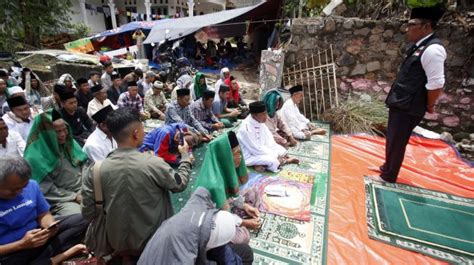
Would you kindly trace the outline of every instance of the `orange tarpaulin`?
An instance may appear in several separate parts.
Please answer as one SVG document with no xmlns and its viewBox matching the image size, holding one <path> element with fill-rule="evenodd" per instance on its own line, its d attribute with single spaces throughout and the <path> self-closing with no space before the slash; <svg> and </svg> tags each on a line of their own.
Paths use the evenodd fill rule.
<svg viewBox="0 0 474 265">
<path fill-rule="evenodd" d="M 367 229 L 365 205 L 364 175 L 372 175 L 377 174 L 368 170 L 367 166 L 380 166 L 384 160 L 384 138 L 361 135 L 355 136 L 332 136 L 332 156 L 330 198 L 329 230 L 328 241 L 327 264 L 445 264 L 445 263 L 424 255 L 412 252 L 373 240 L 369 239 Z M 397 181 L 399 183 L 435 190 L 460 196 L 474 198 L 474 168 L 466 162 L 459 158 L 455 150 L 447 144 L 439 140 L 433 140 L 416 136 L 412 136 L 406 151 L 404 162 Z"/>
</svg>

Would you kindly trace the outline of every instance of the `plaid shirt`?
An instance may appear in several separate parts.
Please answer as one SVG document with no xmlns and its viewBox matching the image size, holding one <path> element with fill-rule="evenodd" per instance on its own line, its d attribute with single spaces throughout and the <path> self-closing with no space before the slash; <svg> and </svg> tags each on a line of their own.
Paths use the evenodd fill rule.
<svg viewBox="0 0 474 265">
<path fill-rule="evenodd" d="M 165 124 L 178 123 L 184 123 L 196 131 L 205 134 L 209 133 L 194 116 L 191 112 L 189 107 L 187 106 L 183 108 L 179 105 L 177 101 L 173 101 L 172 103 L 168 105 L 165 115 L 166 116 L 165 120 Z"/>
<path fill-rule="evenodd" d="M 203 103 L 201 98 L 194 102 L 190 105 L 190 109 L 195 118 L 208 130 L 211 131 L 212 129 L 212 125 L 215 123 L 219 122 L 219 121 L 212 112 L 211 108 L 206 108 Z"/>
<path fill-rule="evenodd" d="M 127 107 L 138 110 L 139 112 L 143 112 L 143 109 L 142 98 L 137 94 L 135 98 L 131 98 L 128 91 L 123 93 L 122 93 L 119 98 L 117 103 L 120 108 Z"/>
</svg>

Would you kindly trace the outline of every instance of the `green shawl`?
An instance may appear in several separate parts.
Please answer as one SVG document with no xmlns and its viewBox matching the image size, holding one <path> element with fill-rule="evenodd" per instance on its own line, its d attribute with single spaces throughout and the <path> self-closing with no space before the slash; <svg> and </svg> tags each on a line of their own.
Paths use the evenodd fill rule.
<svg viewBox="0 0 474 265">
<path fill-rule="evenodd" d="M 267 113 L 270 118 L 273 118 L 277 110 L 277 105 L 278 101 L 283 100 L 283 99 L 280 93 L 276 90 L 270 90 L 264 95 L 263 99 L 263 103 L 264 101 L 266 107 Z"/>
<path fill-rule="evenodd" d="M 31 178 L 39 183 L 59 165 L 60 152 L 64 153 L 64 155 L 71 163 L 75 167 L 79 166 L 87 160 L 87 155 L 82 150 L 78 143 L 72 138 L 72 132 L 70 126 L 66 123 L 68 130 L 68 134 L 66 142 L 63 146 L 60 146 L 57 140 L 57 135 L 52 123 L 52 109 L 51 109 L 35 117 L 27 141 L 27 145 L 24 154 L 24 159 L 28 162 L 32 169 L 32 174 Z"/>
<path fill-rule="evenodd" d="M 238 168 L 235 167 L 232 152 L 228 138 L 228 134 L 226 133 L 211 141 L 205 154 L 205 158 L 198 177 L 196 187 L 204 187 L 210 192 L 212 199 L 216 204 L 217 208 L 222 208 L 225 202 L 229 197 L 238 195 L 239 190 L 239 186 L 247 181 L 247 170 L 243 156 L 241 155 L 241 162 Z"/>
<path fill-rule="evenodd" d="M 207 84 L 202 85 L 201 86 L 199 81 L 201 77 L 203 77 L 205 78 L 204 74 L 200 72 L 197 72 L 194 79 L 194 90 L 195 98 L 196 100 L 202 97 L 203 92 L 207 90 Z"/>
</svg>

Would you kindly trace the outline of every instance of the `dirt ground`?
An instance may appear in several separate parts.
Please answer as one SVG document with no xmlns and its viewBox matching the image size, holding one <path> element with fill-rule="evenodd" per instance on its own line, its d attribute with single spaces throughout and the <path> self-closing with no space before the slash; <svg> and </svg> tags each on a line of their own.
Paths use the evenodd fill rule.
<svg viewBox="0 0 474 265">
<path fill-rule="evenodd" d="M 238 83 L 240 86 L 240 90 L 242 95 L 245 100 L 249 100 L 251 101 L 258 100 L 260 93 L 260 89 L 258 84 L 259 74 L 258 65 L 249 64 L 245 65 L 241 65 L 231 70 L 231 74 L 236 78 Z M 212 75 L 206 74 L 207 80 L 210 85 L 214 85 L 218 77 L 217 75 Z"/>
</svg>

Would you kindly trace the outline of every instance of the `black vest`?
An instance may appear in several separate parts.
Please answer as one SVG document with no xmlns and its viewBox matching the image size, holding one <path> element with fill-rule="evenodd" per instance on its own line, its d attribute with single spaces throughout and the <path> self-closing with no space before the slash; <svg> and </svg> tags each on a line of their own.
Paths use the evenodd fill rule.
<svg viewBox="0 0 474 265">
<path fill-rule="evenodd" d="M 390 109 L 406 113 L 407 114 L 419 117 L 423 117 L 427 109 L 427 89 L 426 91 L 427 78 L 426 74 L 422 66 L 421 57 L 427 47 L 433 44 L 442 44 L 440 40 L 433 34 L 417 46 L 414 44 L 409 48 L 407 50 L 406 57 L 401 65 L 395 81 L 394 82 L 388 97 L 390 96 L 390 93 L 396 93 L 400 95 L 411 95 L 411 101 L 408 108 L 404 109 L 400 109 L 389 104 L 387 104 Z"/>
</svg>

